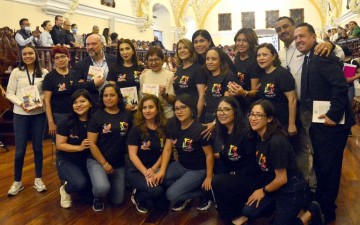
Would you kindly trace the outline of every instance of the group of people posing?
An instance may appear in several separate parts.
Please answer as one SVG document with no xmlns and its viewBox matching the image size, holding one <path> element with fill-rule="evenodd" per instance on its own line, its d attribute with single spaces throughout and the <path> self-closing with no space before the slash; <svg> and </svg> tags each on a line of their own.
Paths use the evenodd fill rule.
<svg viewBox="0 0 360 225">
<path fill-rule="evenodd" d="M 102 52 L 101 36 L 97 34 L 88 35 L 86 42 L 86 49 L 89 55 L 78 63 L 74 69 L 69 69 L 69 50 L 64 46 L 53 47 L 52 56 L 56 67 L 51 73 L 41 68 L 36 50 L 31 45 L 22 48 L 20 65 L 11 73 L 6 94 L 7 98 L 14 103 L 14 120 L 16 145 L 14 182 L 9 191 L 8 195 L 16 195 L 24 188 L 21 181 L 22 170 L 28 134 L 31 133 L 34 152 L 36 176 L 34 186 L 38 192 L 46 191 L 46 187 L 42 181 L 42 135 L 47 117 L 49 134 L 53 136 L 57 149 L 56 163 L 61 184 L 60 192 L 62 208 L 69 208 L 72 204 L 71 193 L 93 197 L 93 210 L 102 212 L 106 198 L 113 204 L 123 204 L 126 183 L 133 188 L 131 199 L 139 213 L 170 207 L 175 211 L 183 210 L 192 199 L 198 198 L 198 210 L 207 210 L 215 201 L 220 217 L 228 224 L 242 224 L 259 217 L 275 214 L 272 224 L 306 224 L 311 220 L 313 224 L 324 224 L 323 212 L 327 225 L 335 220 L 336 201 L 341 173 L 342 155 L 353 120 L 347 95 L 348 86 L 343 75 L 341 61 L 335 55 L 337 47 L 330 42 L 318 43 L 313 27 L 306 23 L 295 25 L 291 18 L 281 16 L 276 23 L 276 31 L 286 46 L 279 52 L 269 43 L 258 44 L 258 37 L 252 28 L 241 28 L 234 37 L 237 54 L 234 62 L 220 49 L 215 47 L 210 34 L 205 29 L 194 32 L 192 40 L 182 39 L 177 43 L 176 58 L 179 66 L 174 73 L 163 68 L 165 57 L 160 47 L 151 46 L 146 54 L 146 67 L 138 60 L 134 46 L 129 39 L 119 40 L 116 57 Z M 22 88 L 34 85 L 44 100 L 44 106 L 29 110 L 23 101 Z M 325 123 L 311 123 L 314 100 L 331 102 L 329 110 L 319 117 Z M 136 87 L 140 98 L 139 103 L 130 101 L 122 95 L 119 88 Z M 315 194 L 311 194 L 309 186 L 311 164 L 314 166 L 317 182 L 310 185 Z M 152 84 L 158 85 L 157 95 L 148 94 L 143 87 Z M 88 72 L 91 67 L 97 67 L 101 74 L 93 76 Z M 344 114 L 346 122 L 339 124 Z M 310 159 L 312 150 L 314 155 L 313 164 Z"/>
</svg>

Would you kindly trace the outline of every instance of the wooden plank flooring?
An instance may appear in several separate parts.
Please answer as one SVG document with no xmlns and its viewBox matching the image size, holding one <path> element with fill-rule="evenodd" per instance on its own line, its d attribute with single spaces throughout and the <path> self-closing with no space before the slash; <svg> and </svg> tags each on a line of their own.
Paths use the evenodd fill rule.
<svg viewBox="0 0 360 225">
<path fill-rule="evenodd" d="M 221 225 L 222 223 L 218 217 L 216 209 L 213 207 L 206 212 L 200 212 L 196 210 L 195 203 L 193 203 L 182 212 L 162 211 L 155 211 L 147 215 L 138 213 L 130 201 L 130 193 L 127 191 L 125 203 L 121 206 L 114 206 L 107 204 L 104 211 L 99 213 L 93 211 L 90 204 L 83 201 L 75 195 L 73 198 L 73 207 L 66 209 L 61 208 L 59 203 L 60 199 L 59 192 L 60 183 L 57 174 L 56 168 L 52 163 L 52 159 L 51 144 L 50 140 L 44 140 L 44 154 L 43 179 L 48 188 L 47 192 L 41 193 L 37 193 L 33 187 L 34 175 L 34 170 L 32 150 L 30 143 L 28 146 L 23 173 L 23 184 L 26 188 L 16 196 L 12 197 L 7 197 L 7 192 L 13 181 L 13 170 L 14 146 L 9 146 L 10 152 L 0 153 L 0 224 L 5 225 L 34 224 L 39 225 L 68 224 L 81 225 L 85 224 L 89 225 L 93 224 L 140 225 L 152 225 L 156 224 L 173 225 Z M 360 225 L 360 126 L 353 126 L 353 132 L 354 136 L 348 139 L 347 147 L 345 150 L 340 191 L 338 199 L 337 220 L 336 225 Z"/>
</svg>

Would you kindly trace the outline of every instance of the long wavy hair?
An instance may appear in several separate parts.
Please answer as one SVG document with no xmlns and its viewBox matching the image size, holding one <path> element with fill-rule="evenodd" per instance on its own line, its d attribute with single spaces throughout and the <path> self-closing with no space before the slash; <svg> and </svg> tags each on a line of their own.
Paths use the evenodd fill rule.
<svg viewBox="0 0 360 225">
<path fill-rule="evenodd" d="M 212 37 L 208 31 L 203 29 L 201 29 L 196 31 L 195 31 L 193 35 L 192 36 L 192 43 L 194 43 L 195 38 L 199 36 L 201 36 L 205 38 L 206 40 L 210 42 L 209 48 L 215 47 L 214 41 L 213 41 Z M 203 55 L 198 54 L 198 58 L 197 62 L 200 64 L 204 64 L 205 63 L 205 59 Z"/>
<path fill-rule="evenodd" d="M 264 112 L 267 117 L 267 118 L 271 118 L 273 119 L 269 122 L 267 124 L 266 130 L 262 138 L 264 141 L 269 140 L 272 136 L 272 135 L 280 133 L 286 136 L 288 135 L 283 131 L 283 130 L 279 121 L 276 117 L 275 114 L 275 109 L 273 105 L 270 101 L 261 99 L 256 101 L 251 105 L 251 106 L 249 111 L 250 113 L 254 106 L 259 105 L 260 105 Z M 250 136 L 253 137 L 258 136 L 256 131 L 252 130 L 251 129 Z"/>
<path fill-rule="evenodd" d="M 228 103 L 231 107 L 234 114 L 233 129 L 230 139 L 231 143 L 236 143 L 241 140 L 241 137 L 245 135 L 249 130 L 248 126 L 245 122 L 244 117 L 245 116 L 237 100 L 233 97 L 229 96 L 225 96 L 220 100 L 218 106 L 221 102 L 225 102 Z M 221 124 L 217 116 L 216 119 L 216 127 L 217 135 L 222 142 L 224 142 L 228 131 L 226 126 Z"/>
<path fill-rule="evenodd" d="M 86 89 L 78 89 L 72 94 L 71 99 L 71 104 L 73 105 L 77 98 L 82 97 L 86 98 L 89 101 L 92 106 L 87 113 L 87 121 L 89 121 L 93 112 L 94 102 L 93 98 L 92 97 Z M 68 128 L 71 132 L 72 133 L 79 134 L 80 127 L 83 126 L 83 125 L 79 119 L 79 115 L 74 112 L 74 110 L 73 109 L 70 113 L 68 123 Z"/>
<path fill-rule="evenodd" d="M 34 70 L 35 77 L 40 78 L 38 77 L 42 77 L 43 71 L 42 73 L 42 68 L 39 60 L 39 56 L 37 51 L 34 46 L 33 46 L 30 44 L 24 47 L 21 52 L 21 59 L 18 67 L 19 69 L 19 70 L 23 71 L 27 69 L 27 65 L 25 64 L 23 60 L 22 53 L 25 50 L 23 49 L 29 48 L 33 49 L 33 50 L 35 53 Z"/>
<path fill-rule="evenodd" d="M 156 131 L 160 139 L 165 137 L 165 130 L 167 122 L 164 111 L 163 107 L 159 98 L 154 95 L 148 94 L 143 97 L 140 101 L 136 111 L 134 115 L 134 125 L 139 128 L 140 128 L 142 135 L 144 135 L 148 133 L 147 129 L 146 120 L 143 115 L 143 111 L 142 113 L 144 102 L 150 100 L 154 103 L 157 110 L 157 114 L 155 118 L 155 121 L 157 125 L 157 127 Z"/>
<path fill-rule="evenodd" d="M 236 43 L 236 40 L 240 34 L 242 34 L 244 35 L 246 39 L 249 44 L 249 49 L 247 53 L 247 54 L 251 56 L 255 55 L 256 51 L 257 48 L 259 44 L 258 41 L 258 37 L 254 30 L 251 28 L 241 28 L 236 34 L 234 38 L 234 42 Z M 239 57 L 240 53 L 238 52 L 236 56 L 237 57 Z"/>
<path fill-rule="evenodd" d="M 131 61 L 135 70 L 139 70 L 140 68 L 141 63 L 137 56 L 136 50 L 133 44 L 130 39 L 121 39 L 118 41 L 117 50 L 116 57 L 117 55 L 115 67 L 119 69 L 123 68 L 124 60 L 121 56 L 120 53 L 120 45 L 125 43 L 129 45 L 131 48 L 133 52 L 133 54 L 131 58 Z"/>
</svg>

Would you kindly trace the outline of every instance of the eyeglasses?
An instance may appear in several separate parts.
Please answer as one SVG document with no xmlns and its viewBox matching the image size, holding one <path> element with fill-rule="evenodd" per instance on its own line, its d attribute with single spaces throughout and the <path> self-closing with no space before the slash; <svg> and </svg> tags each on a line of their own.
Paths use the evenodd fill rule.
<svg viewBox="0 0 360 225">
<path fill-rule="evenodd" d="M 264 118 L 262 117 L 267 117 L 267 115 L 263 114 L 258 114 L 250 113 L 247 115 L 249 119 L 255 119 L 256 120 Z"/>
<path fill-rule="evenodd" d="M 54 59 L 57 60 L 63 59 L 67 58 L 67 55 L 61 55 L 59 56 L 55 56 Z"/>
<path fill-rule="evenodd" d="M 182 105 L 184 106 L 176 107 L 175 106 L 174 111 L 177 112 L 184 112 L 186 110 L 186 106 Z"/>
<path fill-rule="evenodd" d="M 155 63 L 153 62 L 158 63 L 162 60 L 160 58 L 157 58 L 153 59 L 148 59 L 149 64 L 150 63 Z"/>
<path fill-rule="evenodd" d="M 221 113 L 225 114 L 229 114 L 232 109 L 232 108 L 227 107 L 225 108 L 218 108 L 217 107 L 216 112 L 220 114 Z"/>
</svg>

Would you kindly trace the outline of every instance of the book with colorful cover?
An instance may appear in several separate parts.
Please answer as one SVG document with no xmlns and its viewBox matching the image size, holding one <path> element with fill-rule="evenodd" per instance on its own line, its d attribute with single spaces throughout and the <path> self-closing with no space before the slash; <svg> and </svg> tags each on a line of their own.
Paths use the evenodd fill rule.
<svg viewBox="0 0 360 225">
<path fill-rule="evenodd" d="M 344 65 L 343 69 L 345 78 L 350 78 L 354 76 L 356 72 L 357 66 L 352 64 L 346 63 L 344 63 Z"/>
<path fill-rule="evenodd" d="M 37 86 L 29 86 L 21 89 L 23 99 L 25 106 L 25 108 L 29 110 L 41 107 L 43 106 L 43 102 L 40 96 Z"/>
<path fill-rule="evenodd" d="M 98 67 L 90 65 L 88 73 L 88 78 L 86 79 L 90 80 L 94 79 L 95 76 L 99 77 L 103 77 L 104 75 L 104 68 L 100 67 Z"/>
<path fill-rule="evenodd" d="M 131 87 L 121 88 L 120 89 L 121 93 L 126 101 L 127 104 L 131 104 L 133 106 L 137 106 L 139 101 L 138 98 L 138 94 L 136 86 Z"/>
<path fill-rule="evenodd" d="M 143 84 L 142 89 L 142 94 L 152 94 L 157 96 L 158 98 L 159 96 L 159 84 Z"/>
</svg>

